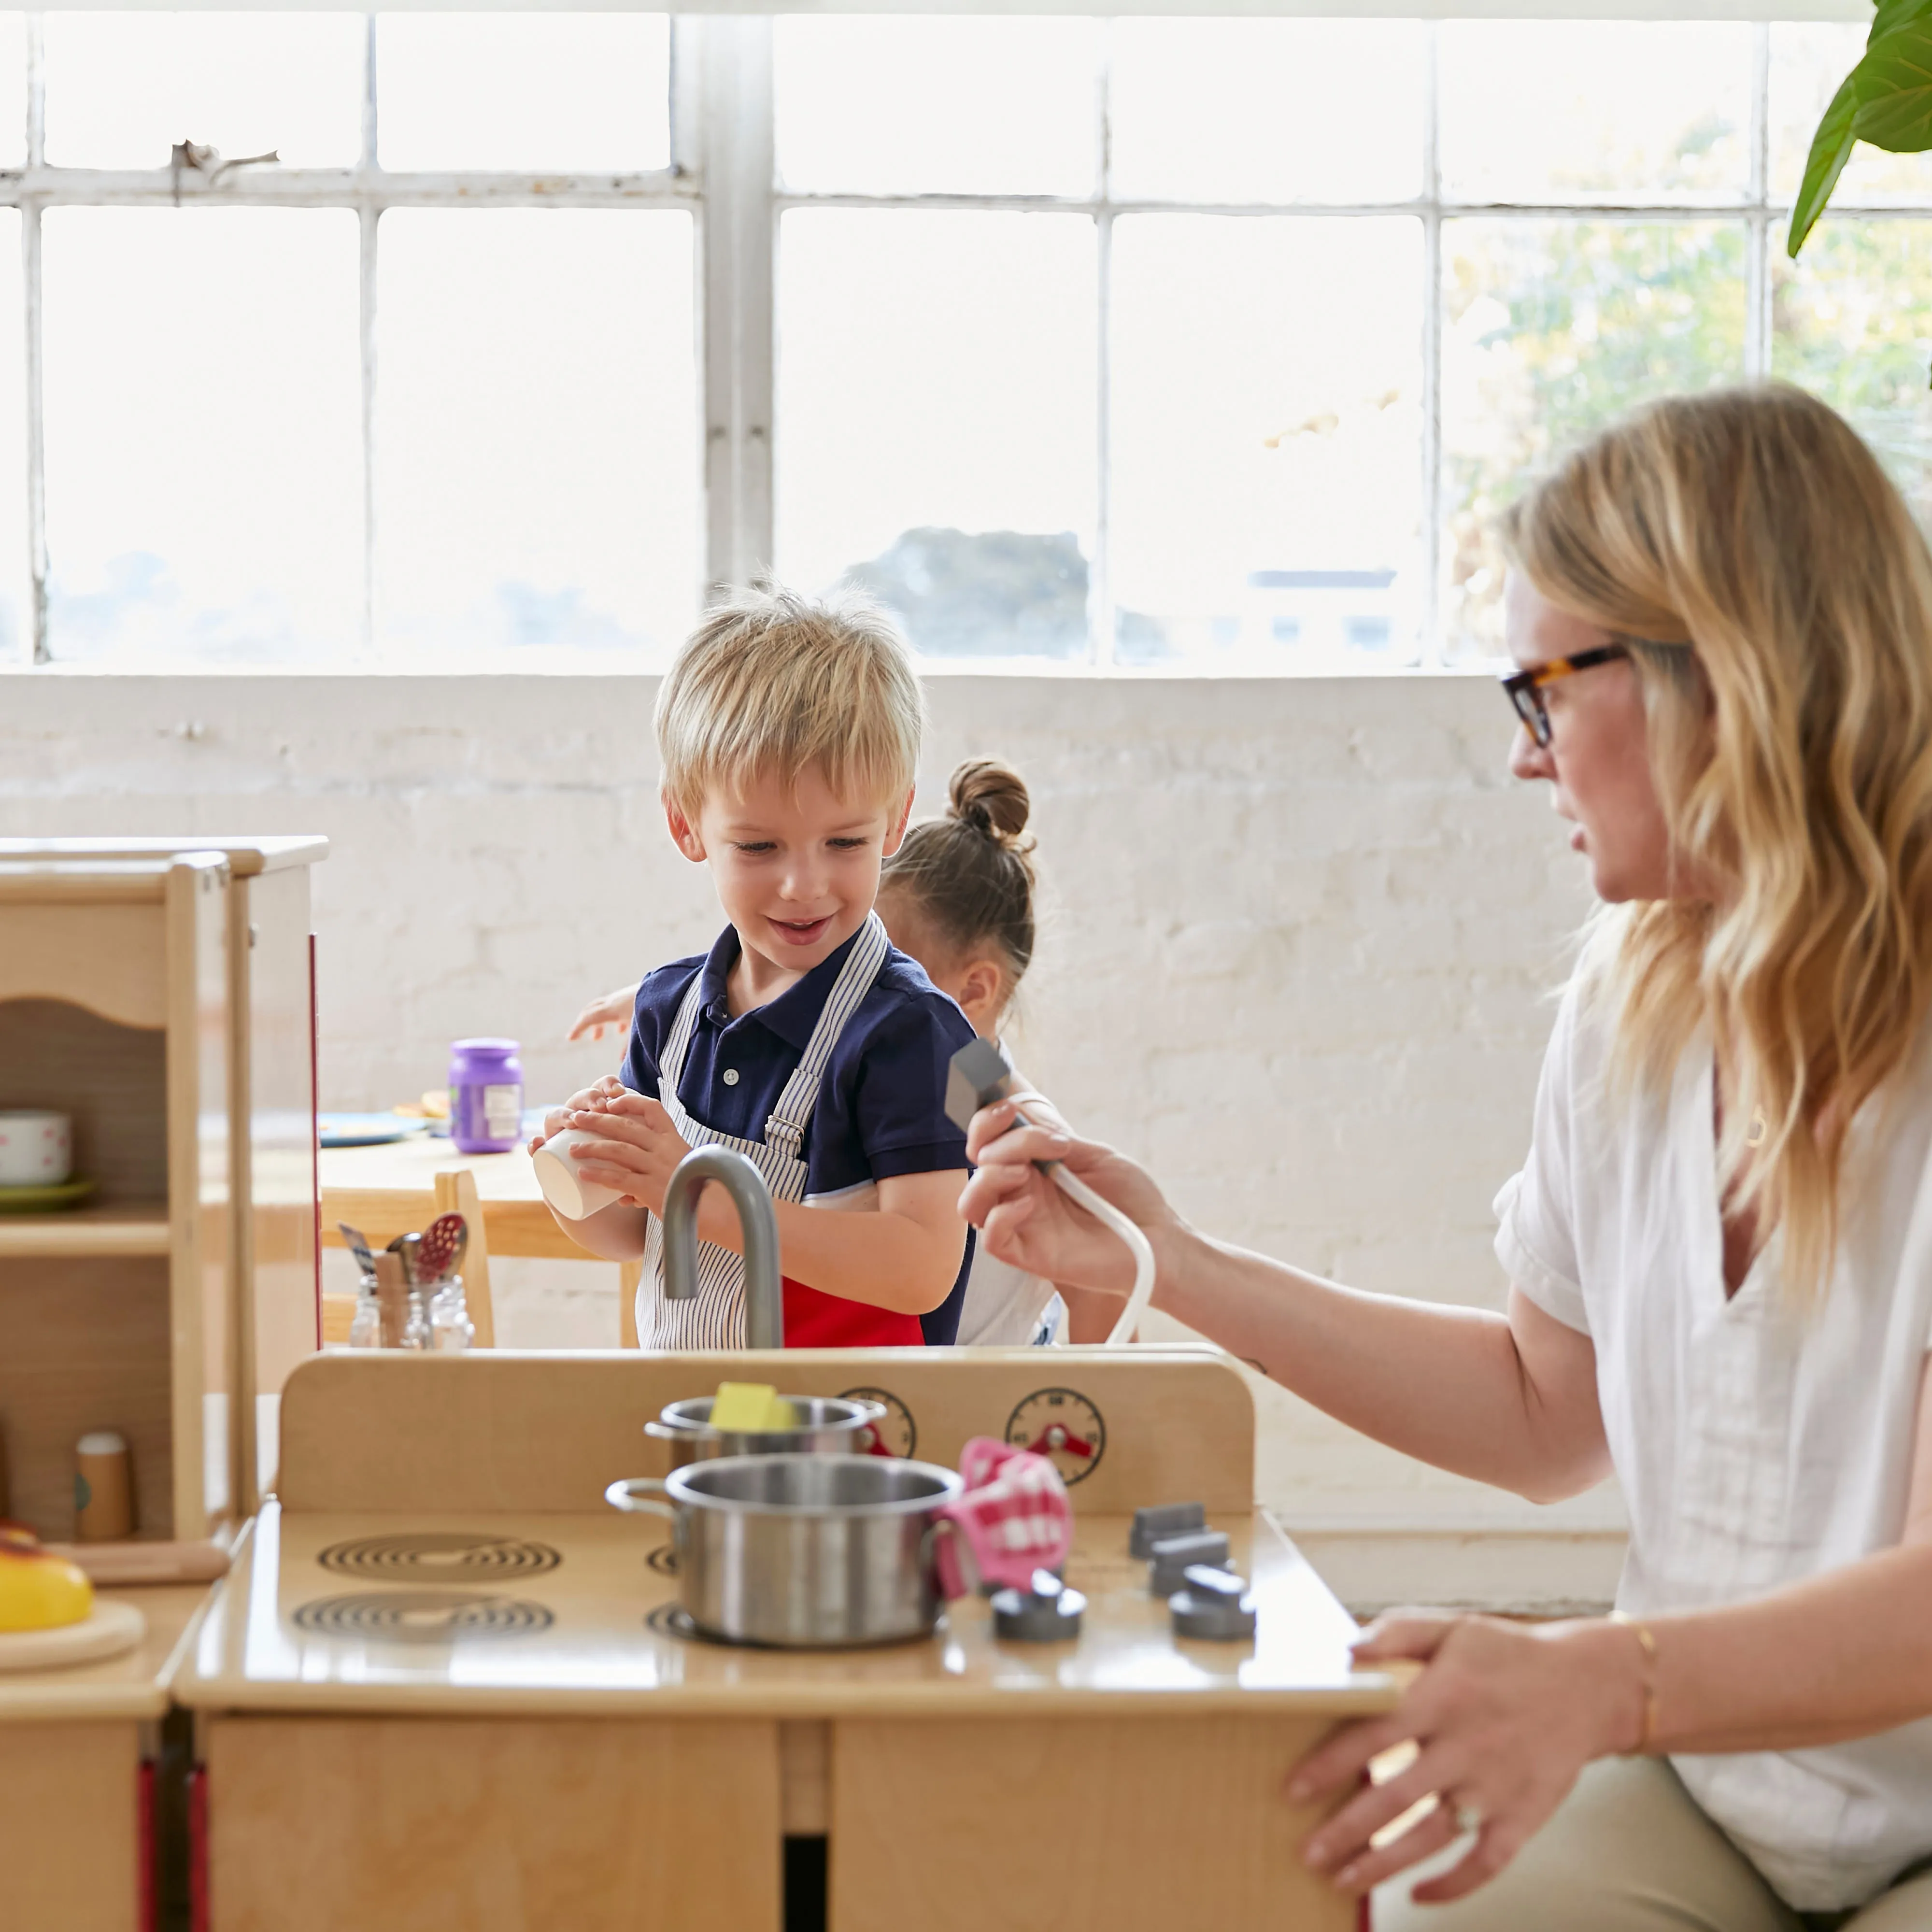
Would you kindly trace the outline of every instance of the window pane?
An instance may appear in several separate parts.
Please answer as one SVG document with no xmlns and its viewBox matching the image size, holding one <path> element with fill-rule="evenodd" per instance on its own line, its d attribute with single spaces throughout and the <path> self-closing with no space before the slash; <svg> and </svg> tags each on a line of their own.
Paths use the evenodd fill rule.
<svg viewBox="0 0 1932 1932">
<path fill-rule="evenodd" d="M 22 14 L 0 13 L 0 168 L 23 166 L 26 157 L 26 16 Z"/>
<path fill-rule="evenodd" d="M 548 646 L 666 655 L 688 628 L 696 604 L 698 460 L 691 217 L 680 211 L 521 211 L 391 210 L 380 224 L 380 348 L 376 425 L 379 637 L 386 651 L 473 664 L 481 652 Z"/>
<path fill-rule="evenodd" d="M 787 579 L 817 589 L 849 572 L 900 613 L 917 648 L 933 655 L 1011 654 L 1078 658 L 1087 651 L 1087 590 L 1096 515 L 1096 254 L 1094 224 L 1084 217 L 983 212 L 939 212 L 831 209 L 790 212 L 781 226 L 777 515 L 780 568 Z"/>
<path fill-rule="evenodd" d="M 1422 257 L 1420 224 L 1408 218 L 1315 220 L 1142 215 L 1116 223 L 1113 257 L 1112 566 L 1118 654 L 1123 662 L 1234 663 L 1254 668 L 1318 665 L 1353 658 L 1402 662 L 1414 651 L 1418 600 Z"/>
<path fill-rule="evenodd" d="M 1769 124 L 1772 193 L 1788 203 L 1802 184 L 1805 160 L 1820 119 L 1839 86 L 1864 51 L 1868 31 L 1862 26 L 1780 22 L 1771 26 Z M 1893 154 L 1861 142 L 1855 148 L 1833 193 L 1834 206 L 1904 200 L 1932 201 L 1932 154 Z"/>
<path fill-rule="evenodd" d="M 173 145 L 189 139 L 235 158 L 275 151 L 288 166 L 352 166 L 359 155 L 366 32 L 362 20 L 352 14 L 60 13 L 44 16 L 47 160 L 54 165 L 125 169 L 166 167 Z"/>
<path fill-rule="evenodd" d="M 380 160 L 386 169 L 645 172 L 670 165 L 669 22 L 664 14 L 390 13 L 378 15 L 377 74 Z"/>
<path fill-rule="evenodd" d="M 1439 32 L 1440 148 L 1444 192 L 1453 199 L 1570 201 L 1645 196 L 1687 200 L 1742 195 L 1748 184 L 1751 28 L 1723 22 L 1508 21 L 1444 22 Z"/>
<path fill-rule="evenodd" d="M 1932 531 L 1932 426 L 1927 402 L 1928 368 L 1932 365 L 1932 221 L 1827 218 L 1811 234 L 1796 264 L 1784 254 L 1782 236 L 1774 235 L 1774 372 L 1814 392 L 1841 412 L 1878 453 L 1924 526 Z"/>
<path fill-rule="evenodd" d="M 794 190 L 882 194 L 938 192 L 1085 196 L 1094 191 L 1098 173 L 1097 22 L 1088 20 L 785 16 L 775 22 L 776 128 L 779 179 Z"/>
<path fill-rule="evenodd" d="M 1500 650 L 1501 560 L 1492 527 L 1497 514 L 1558 454 L 1643 399 L 1742 378 L 1747 302 L 1746 232 L 1742 226 L 1714 222 L 1672 224 L 1463 220 L 1444 224 L 1444 304 L 1442 392 L 1445 584 L 1443 626 L 1452 653 L 1492 655 Z"/>
<path fill-rule="evenodd" d="M 26 549 L 22 311 L 18 212 L 0 209 L 0 662 L 19 663 L 27 652 L 31 624 Z"/>
<path fill-rule="evenodd" d="M 52 650 L 57 657 L 286 662 L 339 657 L 358 641 L 363 584 L 356 218 L 349 210 L 58 208 L 44 215 L 45 398 Z"/>
<path fill-rule="evenodd" d="M 1421 192 L 1427 28 L 1418 22 L 1379 21 L 1127 19 L 1114 23 L 1109 106 L 1112 185 L 1123 197 L 1226 202 L 1382 200 L 1409 198 Z M 1376 111 L 1362 113 L 1363 76 L 1372 76 Z"/>
</svg>

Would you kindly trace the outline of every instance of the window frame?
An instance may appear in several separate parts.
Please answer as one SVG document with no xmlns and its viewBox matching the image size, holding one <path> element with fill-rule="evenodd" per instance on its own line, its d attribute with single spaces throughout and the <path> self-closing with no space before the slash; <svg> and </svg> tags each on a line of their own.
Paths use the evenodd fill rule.
<svg viewBox="0 0 1932 1932">
<path fill-rule="evenodd" d="M 1411 200 L 1353 202 L 1222 202 L 1115 196 L 1111 177 L 1112 23 L 1103 16 L 1095 100 L 1096 190 L 1088 196 L 819 193 L 787 188 L 776 172 L 772 15 L 728 13 L 671 14 L 670 165 L 631 175 L 388 171 L 379 166 L 376 15 L 364 14 L 362 154 L 352 168 L 241 170 L 212 184 L 170 170 L 110 171 L 46 165 L 41 13 L 28 14 L 26 166 L 0 176 L 0 205 L 20 210 L 23 274 L 29 604 L 22 654 L 31 666 L 50 664 L 44 479 L 41 217 L 50 206 L 180 205 L 350 208 L 361 231 L 360 290 L 364 580 L 361 629 L 344 668 L 378 668 L 374 631 L 374 460 L 380 216 L 389 208 L 686 208 L 694 217 L 700 414 L 693 460 L 702 494 L 700 591 L 746 580 L 774 561 L 775 394 L 778 339 L 776 258 L 786 213 L 812 208 L 1028 210 L 1086 215 L 1096 228 L 1097 520 L 1084 658 L 922 658 L 926 672 L 1189 677 L 1226 674 L 1198 662 L 1136 666 L 1118 662 L 1110 568 L 1112 246 L 1115 221 L 1143 213 L 1322 219 L 1406 214 L 1422 228 L 1421 545 L 1425 561 L 1418 654 L 1388 670 L 1449 669 L 1442 630 L 1443 224 L 1461 218 L 1615 222 L 1724 220 L 1744 229 L 1748 250 L 1744 376 L 1769 374 L 1772 351 L 1771 249 L 1790 204 L 1771 191 L 1768 110 L 1772 19 L 1844 22 L 1847 10 L 1829 0 L 1701 13 L 1748 23 L 1752 32 L 1749 181 L 1740 198 L 1703 201 L 1455 201 L 1442 194 L 1438 137 L 1440 20 L 1508 16 L 1514 7 L 1410 2 L 1384 10 L 1423 22 L 1426 59 L 1422 190 Z M 1646 18 L 1639 0 L 1606 5 L 1539 2 L 1538 16 L 1616 20 Z M 1869 220 L 1927 218 L 1926 206 L 1846 202 L 1833 213 Z M 1279 10 L 1340 16 L 1369 10 L 1334 4 Z M 1239 675 L 1297 675 L 1244 660 L 1230 668 Z M 1111 14 L 1186 10 L 1114 6 Z"/>
</svg>

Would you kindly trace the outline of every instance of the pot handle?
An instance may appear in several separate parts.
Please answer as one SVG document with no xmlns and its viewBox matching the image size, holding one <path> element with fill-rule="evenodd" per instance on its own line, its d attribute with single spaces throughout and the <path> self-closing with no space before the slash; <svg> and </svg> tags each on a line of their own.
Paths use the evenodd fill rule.
<svg viewBox="0 0 1932 1932">
<path fill-rule="evenodd" d="M 674 1429 L 654 1418 L 644 1424 L 644 1433 L 654 1439 L 670 1442 L 688 1442 L 700 1432 Z"/>
<path fill-rule="evenodd" d="M 660 1499 L 666 1492 L 666 1484 L 655 1478 L 620 1479 L 607 1486 L 604 1498 L 610 1507 L 628 1513 L 650 1513 L 660 1515 L 675 1522 L 679 1520 L 679 1510 L 674 1504 Z M 644 1492 L 656 1491 L 656 1497 Z"/>
</svg>

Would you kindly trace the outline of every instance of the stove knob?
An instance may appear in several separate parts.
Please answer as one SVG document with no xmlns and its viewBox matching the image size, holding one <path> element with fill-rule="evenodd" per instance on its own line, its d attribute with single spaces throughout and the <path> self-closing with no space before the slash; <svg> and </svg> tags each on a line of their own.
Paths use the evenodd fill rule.
<svg viewBox="0 0 1932 1932">
<path fill-rule="evenodd" d="M 1134 1513 L 1128 1554 L 1133 1558 L 1144 1560 L 1150 1557 L 1155 1541 L 1206 1528 L 1204 1506 L 1198 1502 L 1186 1502 L 1142 1508 Z"/>
<path fill-rule="evenodd" d="M 1213 1641 L 1244 1641 L 1253 1639 L 1258 1624 L 1254 1598 L 1244 1579 L 1231 1570 L 1196 1564 L 1184 1572 L 1186 1586 L 1168 1598 L 1173 1633 L 1178 1637 Z"/>
<path fill-rule="evenodd" d="M 1205 1530 L 1159 1540 L 1152 1544 L 1149 1569 L 1149 1593 L 1166 1598 L 1182 1587 L 1184 1571 L 1192 1565 L 1207 1565 L 1219 1570 L 1229 1568 L 1229 1541 L 1226 1534 Z"/>
<path fill-rule="evenodd" d="M 992 1600 L 995 1636 L 1001 1640 L 1039 1642 L 1067 1640 L 1079 1636 L 1086 1600 L 1081 1592 L 1066 1587 L 1052 1572 L 1040 1569 L 1034 1572 L 1030 1590 L 1008 1588 L 996 1592 Z"/>
</svg>

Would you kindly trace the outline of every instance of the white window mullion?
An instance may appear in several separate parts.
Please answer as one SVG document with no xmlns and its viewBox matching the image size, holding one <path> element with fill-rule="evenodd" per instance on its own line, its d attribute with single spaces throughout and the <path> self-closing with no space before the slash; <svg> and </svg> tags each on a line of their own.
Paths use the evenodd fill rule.
<svg viewBox="0 0 1932 1932">
<path fill-rule="evenodd" d="M 776 213 L 775 190 L 772 22 L 768 16 L 710 15 L 701 22 L 702 258 L 706 570 L 707 588 L 741 584 L 772 564 Z"/>
<path fill-rule="evenodd" d="M 48 625 L 48 559 L 46 536 L 44 398 L 41 203 L 37 197 L 23 195 L 20 204 L 22 266 L 27 533 L 30 609 L 22 649 L 30 664 L 50 662 Z M 28 173 L 36 176 L 44 166 L 45 124 L 42 21 L 39 15 L 29 15 L 26 21 L 27 54 L 26 159 Z"/>
<path fill-rule="evenodd" d="M 1424 59 L 1423 314 L 1421 435 L 1423 578 L 1419 615 L 1420 661 L 1426 665 L 1440 665 L 1447 656 L 1441 628 L 1442 554 L 1442 202 L 1438 145 L 1438 74 L 1436 27 L 1432 23 L 1426 33 Z"/>
<path fill-rule="evenodd" d="M 1747 376 L 1755 380 L 1768 375 L 1771 366 L 1771 224 L 1769 214 L 1769 26 L 1760 21 L 1754 31 L 1750 141 L 1750 212 L 1748 224 L 1745 362 Z"/>
<path fill-rule="evenodd" d="M 373 200 L 364 196 L 359 206 L 359 327 L 363 501 L 363 591 L 359 649 L 364 657 L 374 657 L 376 540 L 375 468 L 378 227 L 380 211 Z M 366 175 L 377 167 L 379 152 L 376 17 L 371 14 L 366 20 L 360 168 Z"/>
<path fill-rule="evenodd" d="M 1117 628 L 1111 573 L 1111 344 L 1112 249 L 1114 222 L 1112 196 L 1111 87 L 1112 44 L 1110 22 L 1102 29 L 1099 73 L 1096 76 L 1096 131 L 1100 205 L 1096 214 L 1096 482 L 1095 539 L 1090 592 L 1090 661 L 1102 671 L 1112 669 L 1116 661 Z"/>
</svg>

